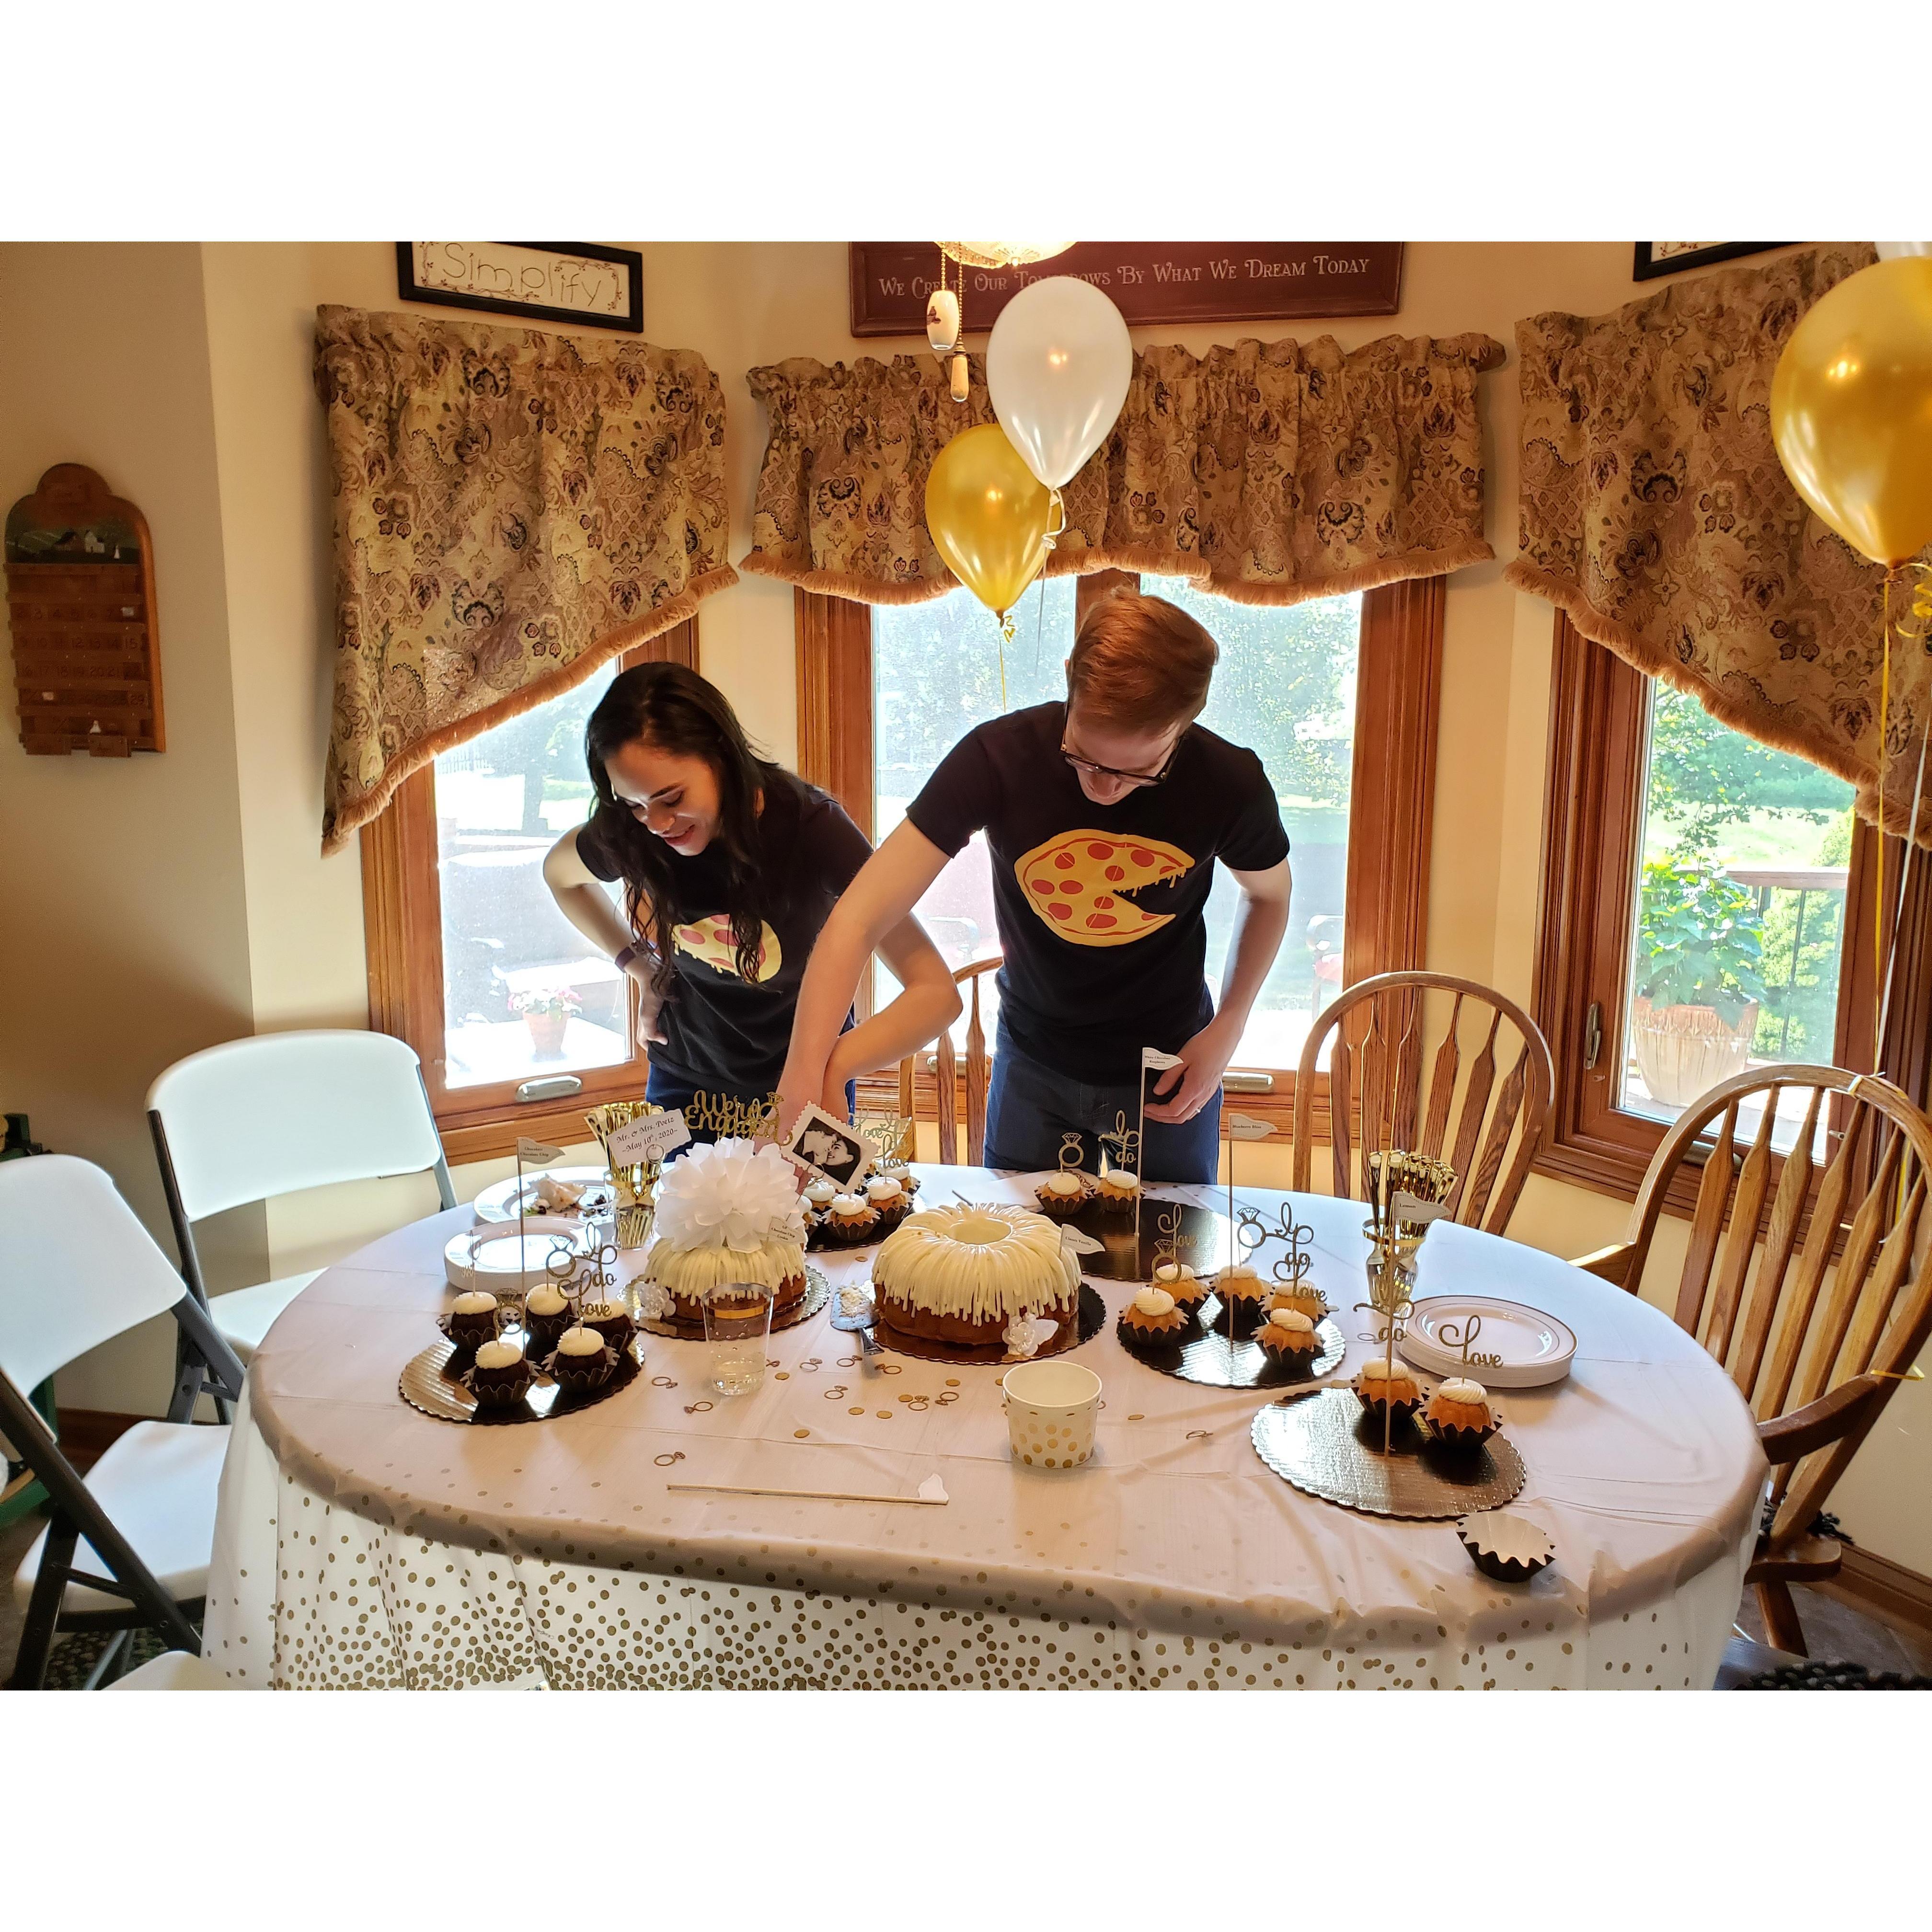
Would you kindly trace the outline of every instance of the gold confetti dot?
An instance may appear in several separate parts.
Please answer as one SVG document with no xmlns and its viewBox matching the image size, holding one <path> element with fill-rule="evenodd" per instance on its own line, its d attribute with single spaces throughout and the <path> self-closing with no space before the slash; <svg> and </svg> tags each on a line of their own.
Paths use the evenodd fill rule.
<svg viewBox="0 0 1932 1932">
<path fill-rule="evenodd" d="M 776 1373 L 774 1379 L 779 1380 L 789 1379 L 789 1372 L 780 1370 Z"/>
<path fill-rule="evenodd" d="M 848 1412 L 854 1415 L 862 1415 L 865 1412 L 862 1406 L 851 1407 Z"/>
<path fill-rule="evenodd" d="M 892 1412 L 889 1410 L 881 1410 L 876 1412 L 878 1416 L 880 1419 L 891 1419 Z"/>
<path fill-rule="evenodd" d="M 960 1385 L 958 1378 L 948 1378 L 946 1381 L 946 1386 L 951 1388 L 956 1388 Z"/>
<path fill-rule="evenodd" d="M 794 1431 L 795 1438 L 801 1439 L 808 1438 L 811 1432 L 808 1429 L 800 1428 Z"/>
</svg>

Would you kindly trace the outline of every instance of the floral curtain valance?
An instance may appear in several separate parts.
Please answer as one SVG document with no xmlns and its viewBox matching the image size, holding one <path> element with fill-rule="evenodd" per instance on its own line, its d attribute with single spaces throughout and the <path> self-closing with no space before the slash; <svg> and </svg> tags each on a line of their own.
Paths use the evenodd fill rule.
<svg viewBox="0 0 1932 1932">
<path fill-rule="evenodd" d="M 532 331 L 328 306 L 318 310 L 315 376 L 326 415 L 333 496 L 336 611 L 334 710 L 326 761 L 322 850 L 332 853 L 382 810 L 398 784 L 437 754 L 578 682 L 615 652 L 682 622 L 702 597 L 736 581 L 728 560 L 723 401 L 716 377 L 698 356 L 628 341 L 585 340 Z"/>
<path fill-rule="evenodd" d="M 1602 317 L 1538 315 L 1518 325 L 1522 408 L 1520 555 L 1505 571 L 1508 580 L 1560 604 L 1582 634 L 1698 698 L 1714 716 L 1762 742 L 1800 754 L 1856 785 L 1858 812 L 1876 817 L 1883 575 L 1809 512 L 1781 470 L 1770 435 L 1769 394 L 1778 356 L 1799 320 L 1832 286 L 1875 259 L 1869 244 L 1821 249 L 1690 280 Z M 1886 821 L 1900 830 L 1909 814 L 1928 694 L 1926 653 L 1893 648 Z"/>
<path fill-rule="evenodd" d="M 1388 337 L 1348 352 L 1328 337 L 1306 344 L 1246 340 L 1196 357 L 1178 346 L 1141 351 L 1119 422 L 1106 443 L 1064 492 L 1068 527 L 1048 566 L 1053 575 L 1116 568 L 1181 577 L 1239 602 L 1281 604 L 1444 572 L 1492 557 L 1483 533 L 1484 482 L 1477 374 L 1501 365 L 1504 351 L 1493 339 L 1473 334 L 1445 340 Z M 955 586 L 923 525 L 924 487 L 933 459 L 953 434 L 993 418 L 980 358 L 971 358 L 968 401 L 952 404 L 936 360 L 904 356 L 830 366 L 804 358 L 750 371 L 750 387 L 770 417 L 770 437 L 754 502 L 754 547 L 740 567 L 822 592 L 873 602 L 922 602 Z"/>
</svg>

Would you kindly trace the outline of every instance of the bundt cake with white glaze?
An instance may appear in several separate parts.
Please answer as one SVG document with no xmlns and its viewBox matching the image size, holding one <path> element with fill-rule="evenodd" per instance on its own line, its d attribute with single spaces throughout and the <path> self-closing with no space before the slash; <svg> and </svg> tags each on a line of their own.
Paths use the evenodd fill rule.
<svg viewBox="0 0 1932 1932">
<path fill-rule="evenodd" d="M 1060 1228 L 1038 1213 L 1016 1206 L 938 1206 L 911 1215 L 880 1245 L 872 1265 L 878 1324 L 885 1330 L 955 1346 L 1034 1351 L 1034 1338 L 1025 1330 L 1037 1318 L 1056 1323 L 1054 1334 L 1038 1338 L 1037 1347 L 1048 1349 L 1077 1324 L 1080 1278 L 1077 1261 L 1064 1249 Z"/>
<path fill-rule="evenodd" d="M 645 1278 L 667 1292 L 672 1314 L 682 1321 L 700 1321 L 706 1301 L 751 1298 L 743 1290 L 761 1291 L 773 1297 L 775 1319 L 796 1305 L 806 1292 L 805 1215 L 790 1163 L 776 1146 L 737 1138 L 699 1146 L 666 1168 L 657 1186 L 654 1237 L 645 1258 Z"/>
</svg>

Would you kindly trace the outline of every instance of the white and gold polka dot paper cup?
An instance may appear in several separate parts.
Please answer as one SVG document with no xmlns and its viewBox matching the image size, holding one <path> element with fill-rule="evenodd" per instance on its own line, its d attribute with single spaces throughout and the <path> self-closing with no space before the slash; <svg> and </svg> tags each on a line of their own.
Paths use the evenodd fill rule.
<svg viewBox="0 0 1932 1932">
<path fill-rule="evenodd" d="M 1069 1470 L 1084 1465 L 1093 1456 L 1102 1385 L 1096 1373 L 1078 1364 L 1058 1360 L 1018 1364 L 1005 1372 L 1001 1383 L 1014 1459 L 1030 1467 Z"/>
</svg>

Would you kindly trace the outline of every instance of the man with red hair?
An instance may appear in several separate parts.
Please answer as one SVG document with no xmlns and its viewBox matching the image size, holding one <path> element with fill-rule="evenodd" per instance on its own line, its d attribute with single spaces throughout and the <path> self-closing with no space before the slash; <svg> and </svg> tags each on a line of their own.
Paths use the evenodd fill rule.
<svg viewBox="0 0 1932 1932">
<path fill-rule="evenodd" d="M 844 1095 L 826 1095 L 825 1065 L 878 938 L 908 914 L 950 860 L 980 829 L 988 836 L 1002 950 L 998 1035 L 988 1102 L 986 1164 L 1029 1172 L 1057 1166 L 1064 1134 L 1079 1133 L 1090 1168 L 1097 1165 L 1096 1135 L 1140 1114 L 1143 1048 L 1179 1058 L 1158 1077 L 1148 1103 L 1140 1172 L 1146 1180 L 1210 1182 L 1216 1174 L 1220 1082 L 1286 929 L 1292 883 L 1286 832 L 1259 758 L 1198 727 L 1219 648 L 1199 622 L 1164 599 L 1118 592 L 1090 610 L 1066 662 L 1068 700 L 1008 714 L 970 730 L 942 762 L 896 829 L 859 872 L 822 928 L 800 988 L 782 1089 L 787 1121 L 814 1100 L 838 1111 Z M 1216 858 L 1240 889 L 1217 1011 L 1204 980 L 1205 908 Z"/>
</svg>

